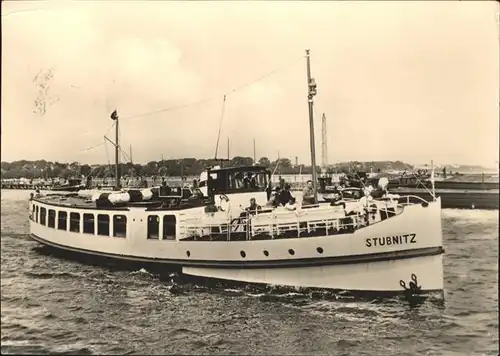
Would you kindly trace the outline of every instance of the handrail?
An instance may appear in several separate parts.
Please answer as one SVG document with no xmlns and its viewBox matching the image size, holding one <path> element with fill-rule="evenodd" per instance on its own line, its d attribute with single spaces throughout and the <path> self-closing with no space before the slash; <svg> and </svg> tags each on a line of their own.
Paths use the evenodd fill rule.
<svg viewBox="0 0 500 356">
<path fill-rule="evenodd" d="M 410 198 L 414 198 L 418 200 L 419 200 L 424 203 L 428 203 L 429 202 L 419 196 L 413 195 L 404 195 L 406 196 L 401 196 L 397 199 L 406 198 L 406 203 L 404 205 L 416 205 L 416 203 L 410 203 Z M 399 206 L 399 204 L 403 205 L 404 204 L 402 203 L 398 203 Z"/>
</svg>

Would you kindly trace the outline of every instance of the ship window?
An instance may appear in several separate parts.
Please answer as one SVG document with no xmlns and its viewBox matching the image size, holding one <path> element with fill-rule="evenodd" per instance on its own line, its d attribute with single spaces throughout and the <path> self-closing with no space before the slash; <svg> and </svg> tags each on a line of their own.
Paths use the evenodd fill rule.
<svg viewBox="0 0 500 356">
<path fill-rule="evenodd" d="M 127 217 L 124 215 L 114 215 L 113 218 L 113 236 L 118 237 L 126 237 L 127 225 Z"/>
<path fill-rule="evenodd" d="M 160 221 L 158 216 L 156 215 L 149 215 L 148 217 L 147 232 L 147 238 L 150 239 L 159 239 L 159 223 Z"/>
<path fill-rule="evenodd" d="M 63 211 L 59 211 L 58 214 L 58 229 L 61 230 L 67 230 L 67 212 Z"/>
<path fill-rule="evenodd" d="M 163 240 L 175 240 L 176 234 L 176 219 L 175 215 L 165 215 L 163 218 Z"/>
<path fill-rule="evenodd" d="M 80 215 L 81 214 L 72 212 L 71 214 L 70 212 L 70 224 L 69 229 L 71 232 L 75 232 L 79 233 L 80 231 Z"/>
<path fill-rule="evenodd" d="M 46 208 L 42 207 L 40 209 L 40 224 L 42 225 L 46 225 Z"/>
<path fill-rule="evenodd" d="M 83 214 L 83 233 L 94 234 L 95 234 L 95 218 L 93 214 Z"/>
<path fill-rule="evenodd" d="M 109 226 L 110 224 L 110 220 L 109 215 L 99 214 L 98 213 L 97 219 L 97 223 L 98 227 L 97 232 L 98 235 L 109 236 L 110 230 Z"/>
<path fill-rule="evenodd" d="M 47 226 L 50 228 L 55 228 L 56 212 L 55 210 L 51 209 L 49 209 L 48 214 L 48 221 Z"/>
<path fill-rule="evenodd" d="M 38 224 L 39 218 L 39 207 L 37 204 L 36 208 L 35 217 L 35 222 L 37 222 Z"/>
</svg>

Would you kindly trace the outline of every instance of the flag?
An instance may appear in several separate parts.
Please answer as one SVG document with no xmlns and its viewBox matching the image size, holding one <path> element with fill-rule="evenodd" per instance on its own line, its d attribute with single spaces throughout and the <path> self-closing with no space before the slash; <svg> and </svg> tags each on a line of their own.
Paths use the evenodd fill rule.
<svg viewBox="0 0 500 356">
<path fill-rule="evenodd" d="M 110 116 L 112 120 L 116 120 L 118 119 L 118 115 L 116 110 L 114 110 L 111 115 L 112 116 Z"/>
</svg>

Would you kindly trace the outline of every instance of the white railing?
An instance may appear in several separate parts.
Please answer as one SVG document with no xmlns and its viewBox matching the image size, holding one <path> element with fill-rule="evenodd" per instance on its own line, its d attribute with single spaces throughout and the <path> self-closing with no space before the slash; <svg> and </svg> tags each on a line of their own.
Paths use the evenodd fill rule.
<svg viewBox="0 0 500 356">
<path fill-rule="evenodd" d="M 224 212 L 218 212 L 201 216 L 184 218 L 179 222 L 181 239 L 191 238 L 205 240 L 247 240 L 256 239 L 261 236 L 271 239 L 282 237 L 294 238 L 301 237 L 319 230 L 326 235 L 335 235 L 344 231 L 352 231 L 384 220 L 403 213 L 405 206 L 424 203 L 428 203 L 425 199 L 412 195 L 408 195 L 386 200 L 369 200 L 363 204 L 359 201 L 346 201 L 346 207 L 338 206 L 332 206 L 328 204 L 316 204 L 309 206 L 302 206 L 295 210 L 289 210 L 283 207 L 273 209 L 261 210 L 258 214 L 252 215 L 244 213 L 239 217 L 231 217 Z M 411 202 L 412 198 L 418 202 Z M 350 211 L 349 215 L 345 211 Z"/>
<path fill-rule="evenodd" d="M 290 238 L 312 233 L 318 230 L 322 231 L 327 235 L 334 235 L 347 228 L 354 229 L 361 227 L 364 222 L 363 217 L 358 214 L 347 215 L 342 207 L 322 206 L 316 208 L 302 209 L 293 211 L 279 208 L 269 212 L 260 212 L 254 216 L 243 212 L 240 217 L 229 219 L 225 212 L 219 212 L 212 215 L 206 215 L 198 217 L 185 217 L 179 223 L 181 239 L 190 238 L 211 240 L 215 237 L 220 240 L 232 240 L 235 236 L 239 240 L 249 240 L 262 236 L 272 239 L 285 236 Z"/>
<path fill-rule="evenodd" d="M 405 196 L 400 196 L 398 199 L 398 201 L 402 199 L 406 199 L 406 202 L 401 203 L 401 202 L 397 205 L 403 206 L 414 205 L 418 203 L 414 203 L 410 202 L 410 199 L 413 198 L 417 200 L 421 203 L 429 203 L 429 202 L 422 198 L 418 196 L 414 195 L 407 195 Z"/>
</svg>

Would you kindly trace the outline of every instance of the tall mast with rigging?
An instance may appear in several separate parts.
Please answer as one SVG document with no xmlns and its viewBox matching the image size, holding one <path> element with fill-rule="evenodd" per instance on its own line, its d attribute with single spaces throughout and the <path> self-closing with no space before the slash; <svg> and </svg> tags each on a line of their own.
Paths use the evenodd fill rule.
<svg viewBox="0 0 500 356">
<path fill-rule="evenodd" d="M 308 92 L 308 105 L 309 113 L 310 135 L 311 164 L 312 166 L 312 178 L 314 193 L 314 200 L 316 204 L 318 202 L 317 195 L 317 175 L 316 168 L 315 145 L 314 129 L 313 106 L 313 98 L 316 94 L 316 85 L 315 80 L 311 77 L 310 62 L 310 51 L 308 48 L 306 51 L 307 70 Z"/>
<path fill-rule="evenodd" d="M 253 140 L 253 164 L 255 165 L 257 164 L 256 159 L 256 152 L 255 137 Z"/>
<path fill-rule="evenodd" d="M 110 117 L 111 117 L 111 119 L 115 121 L 115 142 L 113 143 L 115 147 L 115 177 L 116 179 L 115 184 L 115 188 L 118 189 L 120 188 L 120 181 L 119 160 L 119 152 L 120 148 L 119 143 L 119 118 L 118 114 L 116 110 L 114 110 Z"/>
</svg>

